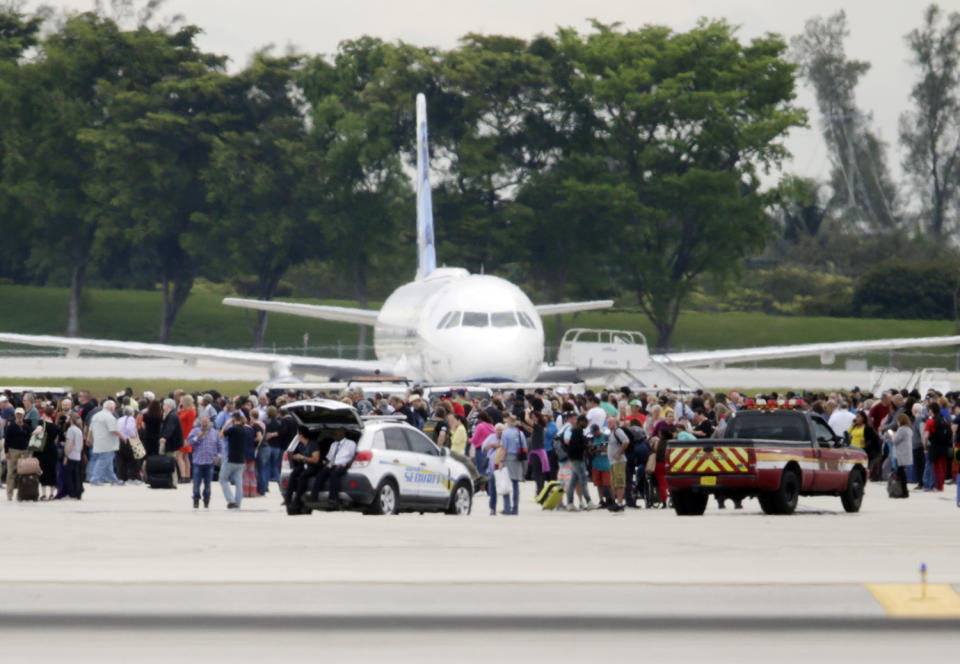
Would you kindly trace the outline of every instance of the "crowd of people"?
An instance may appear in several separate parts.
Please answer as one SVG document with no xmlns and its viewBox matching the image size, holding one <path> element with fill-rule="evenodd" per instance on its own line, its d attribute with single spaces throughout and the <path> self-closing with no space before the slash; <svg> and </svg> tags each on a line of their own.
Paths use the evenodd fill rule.
<svg viewBox="0 0 960 664">
<path fill-rule="evenodd" d="M 559 507 L 572 510 L 666 507 L 670 503 L 666 483 L 666 443 L 672 439 L 722 438 L 729 419 L 745 408 L 798 408 L 820 413 L 839 436 L 868 453 L 871 479 L 889 481 L 892 497 L 908 497 L 910 483 L 918 490 L 941 491 L 956 479 L 960 393 L 948 394 L 888 391 L 876 396 L 859 391 L 811 394 L 775 393 L 748 397 L 736 391 L 715 394 L 701 390 L 682 395 L 669 392 L 635 392 L 627 388 L 577 394 L 547 390 L 494 391 L 489 397 L 470 396 L 466 390 L 455 390 L 429 400 L 416 388 L 402 395 L 369 394 L 356 387 L 337 394 L 223 395 L 216 393 L 190 394 L 178 390 L 161 399 L 149 391 L 136 397 L 131 389 L 99 399 L 83 390 L 69 396 L 0 393 L 0 436 L 8 501 L 15 496 L 18 460 L 32 455 L 40 461 L 40 500 L 81 499 L 85 485 L 137 485 L 145 481 L 145 459 L 163 454 L 174 459 L 179 483 L 192 483 L 192 506 L 209 508 L 214 477 L 218 475 L 228 509 L 240 508 L 243 498 L 268 495 L 272 482 L 279 483 L 282 455 L 299 431 L 295 417 L 280 410 L 284 404 L 310 395 L 347 400 L 362 415 L 398 415 L 468 464 L 489 495 L 489 513 L 509 515 L 517 515 L 520 482 L 533 481 L 539 495 L 549 481 L 561 482 L 566 497 Z"/>
</svg>

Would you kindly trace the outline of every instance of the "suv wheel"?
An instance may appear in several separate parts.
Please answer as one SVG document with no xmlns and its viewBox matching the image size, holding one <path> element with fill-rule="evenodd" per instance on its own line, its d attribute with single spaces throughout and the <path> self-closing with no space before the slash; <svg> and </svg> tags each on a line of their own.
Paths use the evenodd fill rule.
<svg viewBox="0 0 960 664">
<path fill-rule="evenodd" d="M 456 485 L 451 495 L 450 504 L 447 511 L 448 514 L 463 516 L 469 516 L 472 506 L 472 495 L 469 487 L 465 482 L 461 482 Z"/>
<path fill-rule="evenodd" d="M 387 479 L 381 482 L 377 489 L 372 508 L 372 513 L 385 515 L 398 513 L 399 499 L 398 489 L 392 480 Z"/>
</svg>

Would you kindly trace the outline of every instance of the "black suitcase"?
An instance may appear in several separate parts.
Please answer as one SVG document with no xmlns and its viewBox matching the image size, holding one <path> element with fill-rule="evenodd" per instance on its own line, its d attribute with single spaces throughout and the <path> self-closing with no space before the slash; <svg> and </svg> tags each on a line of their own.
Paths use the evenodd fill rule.
<svg viewBox="0 0 960 664">
<path fill-rule="evenodd" d="M 145 479 L 146 483 L 150 488 L 159 489 L 172 489 L 176 488 L 176 464 L 174 458 L 163 455 L 146 457 L 146 475 Z"/>
<path fill-rule="evenodd" d="M 39 475 L 22 475 L 17 477 L 17 501 L 38 501 L 40 493 L 39 490 Z"/>
</svg>

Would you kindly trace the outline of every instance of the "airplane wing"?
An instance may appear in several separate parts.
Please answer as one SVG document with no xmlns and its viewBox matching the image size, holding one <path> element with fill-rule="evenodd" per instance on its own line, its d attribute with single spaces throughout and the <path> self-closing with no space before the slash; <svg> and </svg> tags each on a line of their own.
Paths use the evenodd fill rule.
<svg viewBox="0 0 960 664">
<path fill-rule="evenodd" d="M 134 342 L 77 338 L 45 335 L 29 335 L 9 333 L 0 333 L 0 342 L 36 346 L 65 348 L 72 354 L 82 351 L 123 354 L 144 357 L 156 357 L 182 359 L 187 361 L 206 360 L 221 361 L 269 369 L 271 377 L 289 375 L 294 371 L 302 371 L 322 375 L 334 375 L 348 373 L 393 374 L 393 367 L 388 363 L 377 361 L 309 357 L 258 352 Z"/>
<path fill-rule="evenodd" d="M 562 303 L 542 305 L 535 305 L 535 309 L 540 316 L 554 315 L 584 311 L 610 308 L 615 303 L 611 300 L 597 300 L 591 301 Z"/>
<path fill-rule="evenodd" d="M 804 357 L 819 356 L 824 364 L 832 363 L 836 355 L 900 349 L 960 345 L 960 335 L 950 336 L 884 339 L 774 346 L 720 350 L 683 352 L 652 355 L 653 360 L 668 366 L 676 366 L 686 368 L 716 366 L 752 361 Z"/>
<path fill-rule="evenodd" d="M 282 313 L 334 321 L 367 325 L 372 325 L 376 324 L 379 312 L 371 310 L 344 307 L 295 303 L 237 298 L 224 298 L 222 302 L 226 305 L 231 306 L 277 313 Z"/>
</svg>

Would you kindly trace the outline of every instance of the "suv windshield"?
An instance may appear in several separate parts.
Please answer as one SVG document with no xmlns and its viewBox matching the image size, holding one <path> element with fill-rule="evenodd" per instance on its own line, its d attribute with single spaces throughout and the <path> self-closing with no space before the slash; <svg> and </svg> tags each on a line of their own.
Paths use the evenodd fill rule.
<svg viewBox="0 0 960 664">
<path fill-rule="evenodd" d="M 728 427 L 724 437 L 731 439 L 762 439 L 803 442 L 810 441 L 803 416 L 796 413 L 765 413 L 756 415 L 742 415 L 733 418 Z"/>
</svg>

